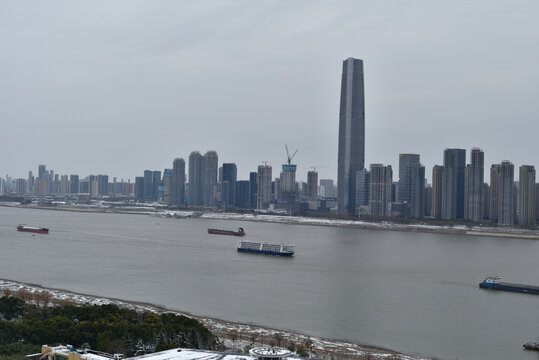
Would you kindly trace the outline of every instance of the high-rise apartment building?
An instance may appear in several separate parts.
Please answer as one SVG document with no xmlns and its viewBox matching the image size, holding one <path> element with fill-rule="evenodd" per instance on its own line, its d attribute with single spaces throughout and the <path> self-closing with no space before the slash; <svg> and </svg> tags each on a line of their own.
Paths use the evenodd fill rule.
<svg viewBox="0 0 539 360">
<path fill-rule="evenodd" d="M 177 206 L 183 206 L 185 203 L 185 190 L 184 192 L 185 184 L 185 163 L 184 159 L 180 158 L 176 158 L 173 162 L 173 173 L 171 185 L 171 197 L 172 205 Z"/>
<path fill-rule="evenodd" d="M 238 180 L 240 181 L 236 181 L 236 187 L 235 191 L 236 197 L 234 202 L 236 207 L 244 209 L 249 208 L 250 188 L 250 182 L 247 180 Z"/>
<path fill-rule="evenodd" d="M 502 161 L 499 167 L 498 182 L 498 195 L 497 199 L 498 205 L 498 225 L 513 225 L 515 216 L 514 211 L 515 207 L 514 190 L 514 165 L 508 161 Z"/>
<path fill-rule="evenodd" d="M 465 162 L 466 150 L 462 149 L 446 149 L 444 152 L 444 165 L 442 187 L 442 218 L 447 220 L 462 219 L 464 218 L 464 203 L 465 181 Z"/>
<path fill-rule="evenodd" d="M 156 170 L 152 172 L 152 197 L 153 201 L 158 201 L 159 195 L 159 188 L 161 184 L 161 171 Z"/>
<path fill-rule="evenodd" d="M 356 174 L 356 215 L 361 216 L 370 214 L 369 201 L 370 203 L 370 172 L 364 169 L 362 170 L 358 170 Z"/>
<path fill-rule="evenodd" d="M 153 199 L 153 172 L 150 170 L 145 170 L 144 173 L 143 197 L 144 202 L 145 201 L 152 201 Z"/>
<path fill-rule="evenodd" d="M 440 165 L 434 165 L 432 172 L 432 196 L 431 217 L 439 219 L 442 217 L 442 192 L 443 176 L 443 172 L 444 168 Z"/>
<path fill-rule="evenodd" d="M 143 201 L 144 199 L 144 177 L 135 177 L 134 196 L 136 201 Z"/>
<path fill-rule="evenodd" d="M 464 218 L 476 222 L 481 222 L 483 219 L 483 202 L 484 166 L 484 152 L 477 148 L 471 150 L 470 159 L 470 164 L 466 166 L 465 175 L 465 193 Z"/>
<path fill-rule="evenodd" d="M 18 178 L 20 179 L 16 179 L 16 194 L 21 196 L 26 194 L 27 192 L 27 180 L 22 178 Z"/>
<path fill-rule="evenodd" d="M 356 171 L 364 169 L 365 149 L 365 111 L 364 88 L 363 61 L 359 59 L 349 58 L 343 61 L 339 122 L 338 165 L 338 214 L 355 214 L 355 201 Z"/>
<path fill-rule="evenodd" d="M 197 151 L 192 151 L 189 157 L 189 205 L 194 206 L 199 206 L 203 205 L 203 201 L 204 167 L 204 159 L 202 155 Z"/>
<path fill-rule="evenodd" d="M 68 194 L 70 191 L 70 187 L 68 175 L 61 175 L 60 180 L 60 193 L 66 195 L 64 194 Z"/>
<path fill-rule="evenodd" d="M 249 177 L 250 189 L 249 194 L 249 199 L 250 203 L 249 208 L 254 209 L 258 208 L 257 207 L 257 172 L 250 172 Z"/>
<path fill-rule="evenodd" d="M 370 164 L 370 203 L 371 214 L 374 216 L 389 216 L 389 204 L 391 200 L 392 182 L 393 175 L 391 166 L 384 166 L 381 164 Z"/>
<path fill-rule="evenodd" d="M 39 165 L 38 168 L 38 178 L 44 178 L 46 175 L 46 165 Z"/>
<path fill-rule="evenodd" d="M 424 205 L 425 169 L 420 163 L 420 155 L 416 154 L 399 154 L 399 175 L 398 200 L 399 203 L 406 203 L 410 213 L 411 217 L 420 218 L 424 217 Z"/>
<path fill-rule="evenodd" d="M 257 175 L 257 209 L 261 210 L 264 209 L 268 209 L 272 198 L 272 167 L 268 165 L 259 165 Z"/>
<path fill-rule="evenodd" d="M 534 166 L 530 165 L 521 165 L 519 171 L 519 224 L 525 226 L 533 226 L 536 222 L 536 184 L 535 182 L 536 174 Z"/>
<path fill-rule="evenodd" d="M 216 203 L 217 193 L 218 162 L 218 155 L 216 151 L 207 151 L 204 156 L 204 197 L 203 202 L 205 207 L 215 207 Z"/>
<path fill-rule="evenodd" d="M 171 169 L 165 168 L 163 172 L 163 177 L 162 182 L 163 184 L 162 201 L 164 204 L 171 205 L 172 203 L 172 198 L 171 194 L 172 186 L 173 173 L 173 169 Z"/>
<path fill-rule="evenodd" d="M 307 196 L 312 199 L 317 199 L 318 197 L 318 172 L 314 170 L 312 171 L 308 171 L 307 176 Z"/>
<path fill-rule="evenodd" d="M 410 216 L 414 218 L 423 218 L 425 215 L 425 167 L 418 163 L 413 163 L 410 168 L 411 178 L 411 200 L 409 206 L 410 212 Z"/>
<path fill-rule="evenodd" d="M 498 210 L 499 212 L 498 206 L 499 186 L 499 182 L 500 164 L 493 164 L 490 169 L 490 187 L 489 191 L 490 195 L 489 204 L 490 202 L 489 209 L 490 209 L 489 218 L 490 222 L 494 223 L 498 223 Z"/>
<path fill-rule="evenodd" d="M 412 166 L 420 164 L 420 154 L 399 154 L 399 179 L 398 198 L 398 202 L 405 202 L 411 205 L 412 199 Z"/>
<path fill-rule="evenodd" d="M 69 179 L 70 185 L 70 193 L 72 194 L 76 194 L 80 192 L 80 183 L 79 176 L 77 175 L 72 175 L 74 174 L 70 175 L 70 181 Z"/>
</svg>

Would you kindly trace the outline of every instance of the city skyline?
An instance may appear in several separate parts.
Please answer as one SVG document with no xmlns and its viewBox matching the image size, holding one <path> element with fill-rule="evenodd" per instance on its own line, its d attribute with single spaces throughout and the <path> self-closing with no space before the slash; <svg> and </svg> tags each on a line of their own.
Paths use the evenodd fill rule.
<svg viewBox="0 0 539 360">
<path fill-rule="evenodd" d="M 539 53 L 528 45 L 535 42 L 538 29 L 534 16 L 539 5 L 528 1 L 519 5 L 491 4 L 486 12 L 483 4 L 463 2 L 447 4 L 442 12 L 437 5 L 407 2 L 392 5 L 345 2 L 343 7 L 320 3 L 279 3 L 268 5 L 239 2 L 159 7 L 137 2 L 108 4 L 72 4 L 59 14 L 53 3 L 37 4 L 32 12 L 20 3 L 7 1 L 0 4 L 0 44 L 5 50 L 0 65 L 3 81 L 0 87 L 0 116 L 4 130 L 0 136 L 0 173 L 20 178 L 43 162 L 61 172 L 114 174 L 119 178 L 133 178 L 146 166 L 163 170 L 169 166 L 169 158 L 186 157 L 194 149 L 216 149 L 224 162 L 237 162 L 239 178 L 244 179 L 264 160 L 276 168 L 285 161 L 284 143 L 297 148 L 298 180 L 306 180 L 307 170 L 316 166 L 320 178 L 337 179 L 337 131 L 341 60 L 351 56 L 366 61 L 366 135 L 365 164 L 380 163 L 391 165 L 398 177 L 398 153 L 419 153 L 426 170 L 441 162 L 443 148 L 481 148 L 485 153 L 485 165 L 510 160 L 516 167 L 529 164 L 539 168 L 534 135 L 539 132 L 534 99 L 538 94 L 539 72 L 536 67 Z M 525 129 L 517 143 L 508 134 L 508 123 L 513 130 Z M 361 34 L 353 43 L 343 34 Z M 303 22 L 293 21 L 301 13 Z M 158 146 L 149 146 L 158 137 Z"/>
</svg>

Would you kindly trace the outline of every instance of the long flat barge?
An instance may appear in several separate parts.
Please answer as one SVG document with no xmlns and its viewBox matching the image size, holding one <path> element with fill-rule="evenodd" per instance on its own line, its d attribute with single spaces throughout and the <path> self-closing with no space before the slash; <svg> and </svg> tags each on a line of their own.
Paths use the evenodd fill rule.
<svg viewBox="0 0 539 360">
<path fill-rule="evenodd" d="M 28 226 L 24 224 L 21 224 L 17 226 L 17 230 L 23 232 L 29 232 L 43 234 L 47 234 L 49 233 L 49 229 L 47 228 L 31 226 Z"/>
<path fill-rule="evenodd" d="M 244 229 L 240 227 L 236 230 L 217 229 L 211 228 L 208 229 L 208 233 L 211 234 L 224 235 L 241 236 L 245 236 L 246 233 L 245 233 Z"/>
<path fill-rule="evenodd" d="M 479 287 L 485 289 L 497 290 L 515 292 L 533 294 L 539 295 L 539 286 L 530 285 L 514 283 L 502 282 L 499 277 L 487 277 L 484 281 L 479 284 Z"/>
</svg>

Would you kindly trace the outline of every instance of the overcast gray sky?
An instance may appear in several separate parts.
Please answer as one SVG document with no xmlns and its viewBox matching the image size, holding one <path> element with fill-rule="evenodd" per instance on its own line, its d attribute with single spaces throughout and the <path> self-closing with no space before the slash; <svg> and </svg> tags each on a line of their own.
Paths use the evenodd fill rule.
<svg viewBox="0 0 539 360">
<path fill-rule="evenodd" d="M 0 5 L 0 176 L 26 177 L 29 169 L 37 173 L 37 164 L 44 164 L 58 173 L 87 175 L 102 173 L 127 179 L 142 175 L 143 170 L 170 168 L 175 157 L 187 158 L 192 150 L 217 150 L 220 162 L 237 162 L 239 178 L 246 178 L 263 160 L 272 164 L 275 177 L 286 158 L 284 143 L 297 152 L 298 180 L 304 180 L 310 167 L 317 167 L 320 178 L 336 178 L 339 103 L 342 62 L 347 57 L 363 58 L 365 69 L 366 110 L 366 163 L 391 164 L 398 179 L 398 153 L 419 153 L 430 180 L 433 164 L 441 164 L 443 150 L 448 147 L 466 148 L 479 147 L 485 151 L 485 168 L 506 159 L 515 163 L 516 181 L 520 164 L 539 165 L 539 1 L 358 1 L 134 1 L 35 1 L 1 0 Z"/>
</svg>

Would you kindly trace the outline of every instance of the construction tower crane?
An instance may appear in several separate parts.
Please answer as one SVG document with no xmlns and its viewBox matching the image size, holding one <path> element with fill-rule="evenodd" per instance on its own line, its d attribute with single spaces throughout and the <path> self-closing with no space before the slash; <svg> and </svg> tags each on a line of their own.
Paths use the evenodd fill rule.
<svg viewBox="0 0 539 360">
<path fill-rule="evenodd" d="M 292 160 L 297 153 L 299 149 L 296 149 L 294 153 L 291 156 L 290 153 L 286 144 L 285 145 L 286 150 L 287 154 L 287 157 L 288 165 L 290 165 Z"/>
</svg>

